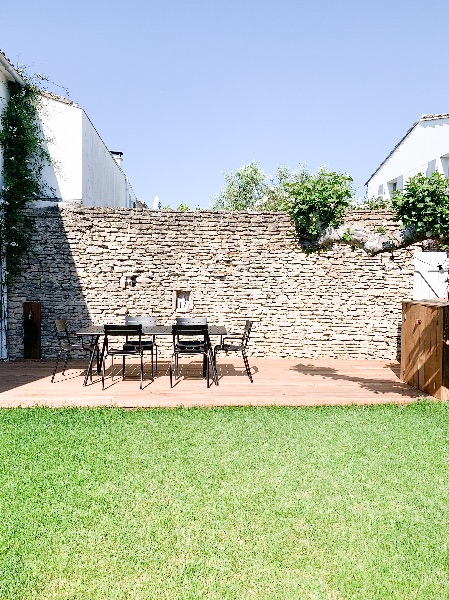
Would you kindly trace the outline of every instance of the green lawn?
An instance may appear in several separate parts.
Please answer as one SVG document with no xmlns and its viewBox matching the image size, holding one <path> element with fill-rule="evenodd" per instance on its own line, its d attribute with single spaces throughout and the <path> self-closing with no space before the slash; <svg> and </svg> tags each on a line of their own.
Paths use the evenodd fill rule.
<svg viewBox="0 0 449 600">
<path fill-rule="evenodd" d="M 405 407 L 383 406 L 364 408 L 269 408 L 125 411 L 117 409 L 20 409 L 0 411 L 0 598 L 5 599 L 223 599 L 270 598 L 283 599 L 449 599 L 449 404 L 420 402 Z"/>
</svg>

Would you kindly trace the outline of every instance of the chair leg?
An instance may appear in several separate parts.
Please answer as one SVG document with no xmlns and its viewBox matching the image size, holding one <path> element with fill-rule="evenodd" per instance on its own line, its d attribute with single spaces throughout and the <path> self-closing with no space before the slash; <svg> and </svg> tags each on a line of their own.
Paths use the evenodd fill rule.
<svg viewBox="0 0 449 600">
<path fill-rule="evenodd" d="M 122 380 L 126 379 L 125 378 L 125 356 L 123 356 L 122 359 L 123 359 L 122 362 Z"/>
<path fill-rule="evenodd" d="M 154 345 L 155 353 L 155 358 L 156 372 L 157 374 L 158 366 L 158 354 L 157 345 Z"/>
<path fill-rule="evenodd" d="M 212 377 L 214 381 L 215 385 L 219 386 L 218 377 L 218 373 L 216 363 L 216 352 L 211 350 L 213 349 L 211 347 L 209 350 L 209 359 L 211 363 L 212 369 Z"/>
<path fill-rule="evenodd" d="M 207 388 L 211 387 L 210 386 L 209 377 L 209 369 L 210 359 L 208 355 L 204 353 L 204 357 L 206 361 L 206 372 Z"/>
<path fill-rule="evenodd" d="M 67 351 L 66 357 L 63 368 L 62 373 L 63 376 L 65 374 L 65 370 L 67 366 L 70 355 L 70 351 Z"/>
<path fill-rule="evenodd" d="M 91 352 L 89 356 L 89 360 L 87 369 L 83 384 L 83 386 L 87 386 L 87 380 L 90 374 L 90 380 L 92 383 L 92 377 L 93 363 L 95 356 L 96 352 L 95 347 Z M 97 372 L 99 375 L 98 357 L 97 359 Z"/>
<path fill-rule="evenodd" d="M 143 366 L 143 352 L 141 355 L 141 360 L 140 377 L 140 388 L 142 391 L 143 387 L 143 373 L 144 369 Z"/>
<path fill-rule="evenodd" d="M 154 378 L 154 362 L 153 364 L 154 356 L 153 358 L 154 350 L 154 346 L 152 346 L 151 349 L 151 360 L 152 374 L 152 378 Z"/>
<path fill-rule="evenodd" d="M 102 390 L 104 390 L 104 386 L 105 372 L 105 358 L 103 355 L 102 360 Z"/>
<path fill-rule="evenodd" d="M 62 350 L 60 350 L 58 354 L 58 355 L 54 369 L 52 374 L 51 383 L 55 382 L 54 381 L 54 379 L 57 369 L 62 353 Z"/>
<path fill-rule="evenodd" d="M 174 387 L 173 386 L 172 379 L 173 376 L 172 369 L 173 355 L 170 360 L 169 370 L 170 384 L 170 388 Z"/>
<path fill-rule="evenodd" d="M 250 368 L 248 359 L 244 350 L 243 349 L 242 354 L 246 370 L 246 372 L 251 382 L 252 384 L 253 382 L 253 380 Z"/>
</svg>

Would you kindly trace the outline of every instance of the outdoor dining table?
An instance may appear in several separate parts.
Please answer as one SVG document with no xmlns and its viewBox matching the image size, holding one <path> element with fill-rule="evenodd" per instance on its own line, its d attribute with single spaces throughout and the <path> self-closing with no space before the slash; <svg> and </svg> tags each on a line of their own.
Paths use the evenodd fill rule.
<svg viewBox="0 0 449 600">
<path fill-rule="evenodd" d="M 76 332 L 76 335 L 81 336 L 91 337 L 93 343 L 95 348 L 91 354 L 83 385 L 87 385 L 88 378 L 91 372 L 95 355 L 97 355 L 97 373 L 100 374 L 101 364 L 103 358 L 99 351 L 99 339 L 104 336 L 104 325 L 91 325 L 81 329 Z M 154 325 L 156 326 L 144 327 L 142 329 L 142 337 L 163 336 L 172 336 L 172 325 Z M 226 327 L 221 325 L 208 325 L 209 335 L 212 336 L 220 336 L 221 340 L 227 333 Z"/>
</svg>

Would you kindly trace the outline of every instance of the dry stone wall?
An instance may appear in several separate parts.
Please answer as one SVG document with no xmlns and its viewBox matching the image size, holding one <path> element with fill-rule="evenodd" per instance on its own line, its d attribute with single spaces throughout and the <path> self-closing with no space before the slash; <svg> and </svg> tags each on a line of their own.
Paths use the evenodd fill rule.
<svg viewBox="0 0 449 600">
<path fill-rule="evenodd" d="M 300 251 L 288 215 L 281 213 L 242 213 L 172 212 L 124 209 L 88 208 L 66 208 L 35 211 L 37 228 L 33 243 L 33 252 L 24 263 L 23 271 L 9 292 L 8 347 L 10 358 L 23 357 L 22 305 L 25 300 L 42 302 L 42 354 L 45 359 L 55 356 L 57 347 L 53 323 L 55 318 L 67 317 L 73 331 L 90 323 L 98 324 L 123 322 L 125 314 L 157 314 L 162 324 L 171 324 L 176 316 L 207 316 L 210 322 L 227 325 L 228 331 L 241 331 L 247 318 L 255 322 L 249 350 L 255 356 L 312 358 L 321 357 L 394 359 L 398 357 L 402 300 L 411 298 L 413 283 L 413 249 L 396 252 L 394 261 L 387 255 L 371 257 L 343 245 L 317 255 L 306 255 Z M 353 212 L 349 219 L 371 229 L 381 225 L 391 230 L 396 226 L 388 212 Z M 160 340 L 161 355 L 169 356 L 169 341 Z M 189 303 L 183 304 L 188 295 Z"/>
</svg>

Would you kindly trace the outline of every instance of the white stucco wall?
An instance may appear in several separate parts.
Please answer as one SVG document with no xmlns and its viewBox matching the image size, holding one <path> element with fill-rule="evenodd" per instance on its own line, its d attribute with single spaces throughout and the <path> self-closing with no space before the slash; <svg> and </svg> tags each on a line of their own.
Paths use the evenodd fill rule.
<svg viewBox="0 0 449 600">
<path fill-rule="evenodd" d="M 413 300 L 418 300 L 439 298 L 443 298 L 447 299 L 448 295 L 448 283 L 447 285 L 449 260 L 446 252 L 415 252 L 414 257 L 414 272 L 413 295 Z"/>
<path fill-rule="evenodd" d="M 54 190 L 49 196 L 61 201 L 81 203 L 82 197 L 82 125 L 83 111 L 78 105 L 63 102 L 56 99 L 43 98 L 39 109 L 39 113 L 44 134 L 48 142 L 48 148 L 53 164 L 44 166 L 43 176 L 48 186 Z"/>
<path fill-rule="evenodd" d="M 439 171 L 447 176 L 449 164 L 449 118 L 440 118 L 429 120 L 420 120 L 399 146 L 368 182 L 368 198 L 381 196 L 387 198 L 391 197 L 394 181 L 398 189 L 402 189 L 409 178 L 420 172 L 424 175 L 431 175 L 434 171 Z"/>
<path fill-rule="evenodd" d="M 83 111 L 82 124 L 82 165 L 83 175 L 82 188 L 83 206 L 120 207 L 134 207 L 136 200 L 135 196 L 124 173 L 117 164 L 94 127 L 87 115 Z"/>
<path fill-rule="evenodd" d="M 48 142 L 48 148 L 53 164 L 45 167 L 43 175 L 48 187 L 54 189 L 54 194 L 49 194 L 54 200 L 81 203 L 85 206 L 118 207 L 135 207 L 136 198 L 124 173 L 114 160 L 105 144 L 82 108 L 68 101 L 44 97 L 39 111 L 42 127 Z"/>
<path fill-rule="evenodd" d="M 137 199 L 125 174 L 112 157 L 108 149 L 82 108 L 70 100 L 61 97 L 43 94 L 40 101 L 39 114 L 42 129 L 47 142 L 47 147 L 53 163 L 44 167 L 43 178 L 47 185 L 46 197 L 36 203 L 44 206 L 55 201 L 81 203 L 87 206 L 122 207 L 135 207 Z M 24 82 L 8 59 L 0 51 L 0 112 L 8 101 L 7 80 L 16 81 L 23 86 Z M 2 152 L 0 147 L 0 187 L 3 183 L 2 174 L 3 161 Z"/>
</svg>

